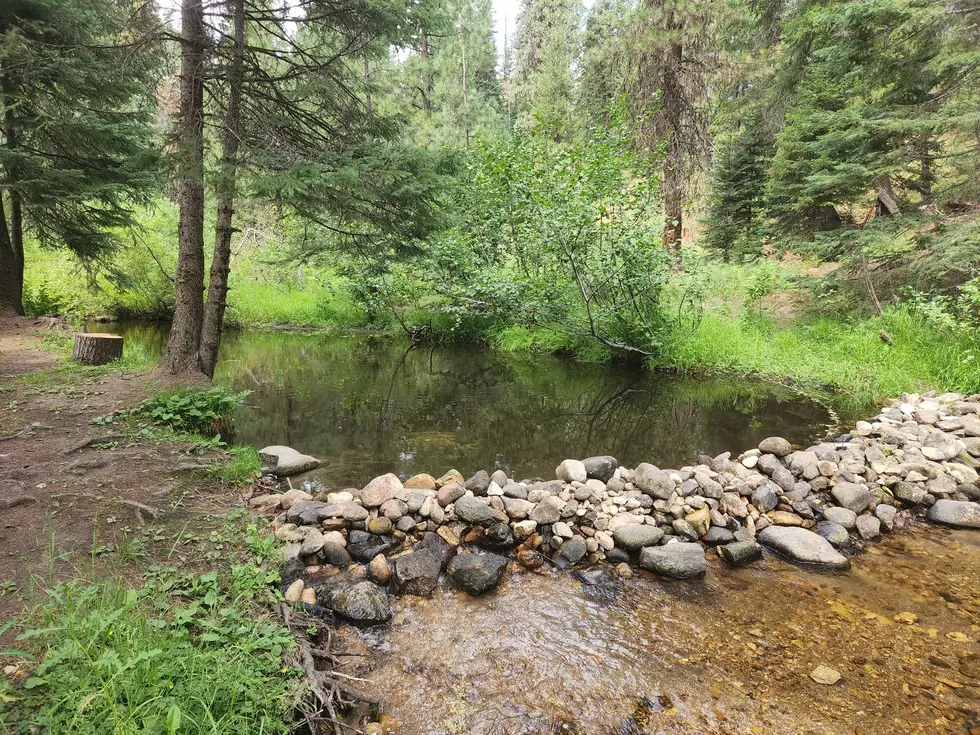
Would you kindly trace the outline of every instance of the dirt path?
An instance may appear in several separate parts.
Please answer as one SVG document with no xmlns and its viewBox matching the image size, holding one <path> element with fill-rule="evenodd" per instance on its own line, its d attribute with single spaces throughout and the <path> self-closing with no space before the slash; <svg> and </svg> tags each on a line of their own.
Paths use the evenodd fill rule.
<svg viewBox="0 0 980 735">
<path fill-rule="evenodd" d="M 147 440 L 135 441 L 117 436 L 83 446 L 88 441 L 118 433 L 118 429 L 93 425 L 93 419 L 132 406 L 165 386 L 153 373 L 126 373 L 66 368 L 38 346 L 48 329 L 46 321 L 21 318 L 0 320 L 0 522 L 0 621 L 17 612 L 41 581 L 69 579 L 92 560 L 137 534 L 151 521 L 158 523 L 168 518 L 187 524 L 228 506 L 221 497 L 233 493 L 196 473 L 174 469 L 200 460 L 189 455 L 187 444 Z"/>
</svg>

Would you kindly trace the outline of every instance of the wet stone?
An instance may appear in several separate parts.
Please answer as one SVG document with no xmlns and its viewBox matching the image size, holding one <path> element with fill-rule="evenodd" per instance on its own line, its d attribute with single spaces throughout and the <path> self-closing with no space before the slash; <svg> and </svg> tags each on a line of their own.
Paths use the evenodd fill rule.
<svg viewBox="0 0 980 735">
<path fill-rule="evenodd" d="M 681 579 L 687 579 L 702 576 L 706 573 L 706 562 L 703 548 L 697 543 L 673 543 L 658 547 L 646 547 L 640 551 L 640 566 L 659 575 Z"/>
<path fill-rule="evenodd" d="M 617 528 L 612 535 L 617 545 L 629 551 L 636 551 L 642 548 L 658 544 L 664 535 L 663 531 L 656 526 L 646 525 L 626 525 Z"/>
<path fill-rule="evenodd" d="M 472 493 L 476 496 L 485 496 L 490 483 L 490 478 L 488 473 L 484 470 L 480 470 L 467 480 L 464 484 L 464 488 Z"/>
<path fill-rule="evenodd" d="M 456 500 L 454 504 L 456 516 L 467 523 L 474 524 L 483 524 L 489 522 L 493 517 L 493 513 L 489 505 L 473 497 L 464 495 Z"/>
<path fill-rule="evenodd" d="M 618 461 L 612 456 L 598 456 L 585 459 L 582 463 L 586 471 L 587 477 L 599 480 L 604 483 L 608 482 L 614 475 L 619 465 Z"/>
<path fill-rule="evenodd" d="M 508 562 L 504 557 L 494 554 L 460 554 L 453 558 L 447 569 L 447 573 L 453 585 L 471 595 L 476 596 L 483 594 L 497 587 L 502 579 L 507 567 Z"/>
<path fill-rule="evenodd" d="M 835 547 L 840 548 L 851 546 L 851 539 L 847 529 L 840 524 L 830 521 L 822 521 L 817 524 L 815 529 L 818 534 L 825 539 Z"/>
<path fill-rule="evenodd" d="M 392 579 L 395 590 L 400 594 L 427 596 L 431 594 L 437 583 L 441 569 L 441 559 L 435 552 L 427 548 L 422 548 L 392 561 L 393 569 Z"/>
<path fill-rule="evenodd" d="M 757 537 L 759 543 L 774 549 L 794 561 L 821 565 L 839 569 L 849 568 L 850 562 L 842 555 L 823 537 L 803 528 L 783 526 L 770 526 L 760 531 Z"/>
<path fill-rule="evenodd" d="M 371 581 L 362 581 L 354 584 L 331 588 L 324 588 L 319 595 L 319 603 L 356 625 L 367 626 L 382 624 L 392 619 L 392 610 L 385 592 Z"/>
<path fill-rule="evenodd" d="M 720 547 L 720 551 L 723 559 L 730 565 L 735 566 L 742 566 L 762 558 L 762 549 L 760 545 L 753 541 L 749 540 L 732 542 Z"/>
</svg>

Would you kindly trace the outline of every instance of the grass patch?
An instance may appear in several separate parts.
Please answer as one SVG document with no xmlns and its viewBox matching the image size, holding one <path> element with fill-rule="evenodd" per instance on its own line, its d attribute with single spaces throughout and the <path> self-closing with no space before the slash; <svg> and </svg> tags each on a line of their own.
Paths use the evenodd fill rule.
<svg viewBox="0 0 980 735">
<path fill-rule="evenodd" d="M 349 292 L 341 283 L 328 283 L 300 289 L 276 284 L 257 282 L 244 282 L 229 292 L 227 319 L 229 325 L 245 327 L 287 325 L 305 327 L 338 328 L 359 328 L 368 325 L 369 317 L 365 308 L 354 301 Z"/>
<path fill-rule="evenodd" d="M 49 588 L 40 604 L 18 621 L 5 624 L 0 633 L 17 631 L 16 648 L 1 653 L 16 660 L 20 672 L 11 679 L 0 679 L 0 729 L 13 734 L 43 732 L 65 735 L 134 735 L 153 732 L 169 735 L 228 735 L 243 733 L 288 733 L 292 728 L 291 707 L 300 672 L 282 664 L 282 655 L 293 647 L 291 632 L 262 613 L 265 603 L 278 595 L 269 587 L 278 581 L 278 573 L 265 571 L 275 547 L 253 527 L 247 528 L 252 552 L 246 563 L 232 564 L 227 570 L 196 574 L 165 567 L 151 568 L 142 587 L 133 589 L 115 580 L 94 583 L 76 582 Z"/>
<path fill-rule="evenodd" d="M 227 462 L 214 465 L 207 470 L 208 474 L 226 484 L 237 485 L 246 485 L 261 474 L 261 462 L 258 452 L 254 447 L 246 445 L 237 445 L 229 448 L 227 453 L 231 456 Z"/>
<path fill-rule="evenodd" d="M 53 354 L 60 364 L 59 371 L 81 377 L 93 377 L 111 372 L 142 371 L 154 366 L 159 361 L 159 356 L 155 354 L 142 342 L 129 340 L 124 344 L 123 355 L 120 359 L 100 366 L 90 366 L 71 362 L 75 333 L 55 330 L 43 336 L 39 345 L 41 349 Z"/>
</svg>

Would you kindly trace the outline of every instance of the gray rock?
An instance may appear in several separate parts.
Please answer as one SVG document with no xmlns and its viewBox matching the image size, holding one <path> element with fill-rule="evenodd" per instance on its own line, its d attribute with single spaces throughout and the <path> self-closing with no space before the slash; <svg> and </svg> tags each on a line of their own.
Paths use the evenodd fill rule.
<svg viewBox="0 0 980 735">
<path fill-rule="evenodd" d="M 563 542 L 559 548 L 558 553 L 558 562 L 560 566 L 569 566 L 578 563 L 587 553 L 587 547 L 585 539 L 580 536 L 575 536 Z"/>
<path fill-rule="evenodd" d="M 773 481 L 786 493 L 792 492 L 796 484 L 795 478 L 792 472 L 784 467 L 778 466 L 773 469 L 772 476 Z"/>
<path fill-rule="evenodd" d="M 330 588 L 325 588 L 320 592 L 319 603 L 356 625 L 365 626 L 381 624 L 389 621 L 392 617 L 392 611 L 386 593 L 371 581 L 363 581 L 353 584 Z"/>
<path fill-rule="evenodd" d="M 438 490 L 436 498 L 440 506 L 444 508 L 453 503 L 465 494 L 465 490 L 461 485 L 454 483 L 450 483 L 443 486 Z"/>
<path fill-rule="evenodd" d="M 930 521 L 951 526 L 969 528 L 980 528 L 980 504 L 971 501 L 937 500 L 928 510 L 927 517 Z"/>
<path fill-rule="evenodd" d="M 768 485 L 761 485 L 753 491 L 751 498 L 752 503 L 761 513 L 766 513 L 774 509 L 778 504 L 778 497 L 775 491 Z"/>
<path fill-rule="evenodd" d="M 697 543 L 672 543 L 665 546 L 649 547 L 641 549 L 639 562 L 641 567 L 662 576 L 685 579 L 703 576 L 706 572 L 706 561 L 703 548 Z"/>
<path fill-rule="evenodd" d="M 534 504 L 526 500 L 512 497 L 504 496 L 502 500 L 505 511 L 510 518 L 517 520 L 526 519 L 535 506 Z"/>
<path fill-rule="evenodd" d="M 320 465 L 320 461 L 312 456 L 303 454 L 289 447 L 280 445 L 266 446 L 258 451 L 263 465 L 263 470 L 279 477 L 286 477 L 314 469 Z"/>
<path fill-rule="evenodd" d="M 497 587 L 502 579 L 507 567 L 508 562 L 504 557 L 494 554 L 471 554 L 459 554 L 448 564 L 447 573 L 454 586 L 473 596 L 477 596 Z"/>
<path fill-rule="evenodd" d="M 388 474 L 375 478 L 364 487 L 360 493 L 361 502 L 364 507 L 370 509 L 377 508 L 387 501 L 400 495 L 405 492 L 401 482 L 393 473 Z"/>
<path fill-rule="evenodd" d="M 842 555 L 822 536 L 800 527 L 782 526 L 769 526 L 758 533 L 757 539 L 760 543 L 777 551 L 797 562 L 817 564 L 837 569 L 848 569 L 851 563 Z"/>
<path fill-rule="evenodd" d="M 573 459 L 566 459 L 555 469 L 556 477 L 563 482 L 570 483 L 575 481 L 584 483 L 588 477 L 585 465 L 581 461 Z"/>
<path fill-rule="evenodd" d="M 679 536 L 687 539 L 691 541 L 696 541 L 699 539 L 699 535 L 697 531 L 691 523 L 684 519 L 674 519 L 671 524 L 674 533 Z"/>
<path fill-rule="evenodd" d="M 869 491 L 862 486 L 851 482 L 839 482 L 831 489 L 831 494 L 841 507 L 847 508 L 858 514 L 864 511 L 871 503 L 871 497 Z"/>
<path fill-rule="evenodd" d="M 347 567 L 352 563 L 352 559 L 345 547 L 329 542 L 324 543 L 319 552 L 320 558 L 327 563 L 339 567 Z"/>
<path fill-rule="evenodd" d="M 464 483 L 465 489 L 471 492 L 476 496 L 485 496 L 490 483 L 490 476 L 485 470 L 481 470 L 476 473 Z"/>
<path fill-rule="evenodd" d="M 399 519 L 396 525 L 396 529 L 404 533 L 408 533 L 414 529 L 416 525 L 416 521 L 409 515 L 405 515 Z"/>
<path fill-rule="evenodd" d="M 470 524 L 478 525 L 487 523 L 493 519 L 493 512 L 489 505 L 471 496 L 464 495 L 456 500 L 454 504 L 456 516 L 463 521 Z"/>
<path fill-rule="evenodd" d="M 891 532 L 894 527 L 894 522 L 897 510 L 894 506 L 882 503 L 875 508 L 875 515 L 881 522 L 882 532 Z"/>
<path fill-rule="evenodd" d="M 729 565 L 736 566 L 742 566 L 762 558 L 762 551 L 761 546 L 755 542 L 750 540 L 746 540 L 726 544 L 720 547 L 722 557 Z"/>
<path fill-rule="evenodd" d="M 837 524 L 848 530 L 852 530 L 856 528 L 857 514 L 852 510 L 845 508 L 835 506 L 831 506 L 824 509 L 823 514 L 825 519 L 830 522 Z"/>
<path fill-rule="evenodd" d="M 528 492 L 525 486 L 519 483 L 512 482 L 503 486 L 504 497 L 526 500 L 528 496 Z"/>
<path fill-rule="evenodd" d="M 583 462 L 587 475 L 587 477 L 597 479 L 605 483 L 611 479 L 619 465 L 618 461 L 613 456 L 599 456 L 587 458 Z"/>
<path fill-rule="evenodd" d="M 559 496 L 550 496 L 545 498 L 535 506 L 528 516 L 529 519 L 539 524 L 551 524 L 560 520 L 562 511 L 566 503 Z"/>
<path fill-rule="evenodd" d="M 421 596 L 428 596 L 436 586 L 441 569 L 441 559 L 437 553 L 427 548 L 421 548 L 392 561 L 393 569 L 393 574 L 392 578 L 395 589 L 398 593 Z"/>
<path fill-rule="evenodd" d="M 815 530 L 820 536 L 824 538 L 836 548 L 845 548 L 851 546 L 851 538 L 847 529 L 843 526 L 832 521 L 822 521 L 816 524 Z"/>
<path fill-rule="evenodd" d="M 895 486 L 893 491 L 895 498 L 907 504 L 914 505 L 922 504 L 927 492 L 922 488 L 914 485 L 908 482 L 900 481 Z"/>
<path fill-rule="evenodd" d="M 760 456 L 758 460 L 757 467 L 758 470 L 766 474 L 771 476 L 776 469 L 782 467 L 781 463 L 775 455 L 766 453 Z"/>
<path fill-rule="evenodd" d="M 760 442 L 758 449 L 764 454 L 771 454 L 780 457 L 784 457 L 788 455 L 792 452 L 792 446 L 789 441 L 781 437 L 769 437 Z"/>
<path fill-rule="evenodd" d="M 881 522 L 876 516 L 864 514 L 858 517 L 856 523 L 857 531 L 862 539 L 869 540 L 880 537 L 881 533 Z"/>
<path fill-rule="evenodd" d="M 403 501 L 396 498 L 393 498 L 384 502 L 380 507 L 380 511 L 383 516 L 394 522 L 406 515 L 408 512 L 408 505 Z"/>
<path fill-rule="evenodd" d="M 347 551 L 354 560 L 367 563 L 379 553 L 386 553 L 399 545 L 391 536 L 381 536 L 359 531 L 351 531 L 349 537 Z"/>
<path fill-rule="evenodd" d="M 369 513 L 367 509 L 356 503 L 348 503 L 344 505 L 343 515 L 344 521 L 355 522 L 364 521 L 369 517 Z"/>
<path fill-rule="evenodd" d="M 642 462 L 634 471 L 634 484 L 640 491 L 657 499 L 667 500 L 674 491 L 675 486 L 673 480 L 664 472 L 652 464 Z"/>
<path fill-rule="evenodd" d="M 708 545 L 729 544 L 735 540 L 733 532 L 726 528 L 716 526 L 712 526 L 700 541 Z"/>
<path fill-rule="evenodd" d="M 645 547 L 657 545 L 665 534 L 659 527 L 648 525 L 625 525 L 617 528 L 613 533 L 614 540 L 619 546 L 630 551 L 636 551 Z"/>
<path fill-rule="evenodd" d="M 951 436 L 937 430 L 936 432 L 930 433 L 922 443 L 923 448 L 921 453 L 928 458 L 937 461 L 954 459 L 962 450 L 962 445 L 958 440 Z"/>
<path fill-rule="evenodd" d="M 318 527 L 312 527 L 301 545 L 300 554 L 303 555 L 315 554 L 321 550 L 325 542 L 324 536 Z"/>
<path fill-rule="evenodd" d="M 300 525 L 318 525 L 323 519 L 322 511 L 328 507 L 328 504 L 318 501 L 300 501 L 293 504 L 286 512 L 286 521 Z"/>
<path fill-rule="evenodd" d="M 496 483 L 499 487 L 503 488 L 508 482 L 507 474 L 504 470 L 498 469 L 491 476 L 491 482 Z"/>
</svg>

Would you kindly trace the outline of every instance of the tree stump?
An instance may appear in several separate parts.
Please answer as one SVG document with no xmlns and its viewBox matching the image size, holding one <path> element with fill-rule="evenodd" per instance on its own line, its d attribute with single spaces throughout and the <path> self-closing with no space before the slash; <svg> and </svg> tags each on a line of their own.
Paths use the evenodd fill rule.
<svg viewBox="0 0 980 735">
<path fill-rule="evenodd" d="M 72 361 L 90 365 L 102 365 L 121 358 L 123 353 L 124 338 L 120 335 L 99 333 L 79 333 L 75 335 Z"/>
</svg>

